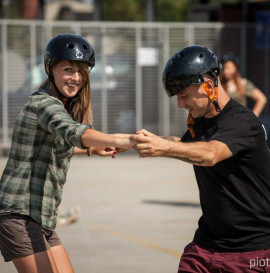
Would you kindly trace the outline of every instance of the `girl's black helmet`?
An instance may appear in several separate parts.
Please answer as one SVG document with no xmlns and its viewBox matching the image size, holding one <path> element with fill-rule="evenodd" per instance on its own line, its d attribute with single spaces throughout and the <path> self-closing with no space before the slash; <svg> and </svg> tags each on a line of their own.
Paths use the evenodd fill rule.
<svg viewBox="0 0 270 273">
<path fill-rule="evenodd" d="M 87 40 L 80 36 L 73 34 L 60 34 L 60 35 L 53 37 L 49 42 L 46 48 L 46 51 L 44 57 L 44 63 L 47 63 L 52 66 L 55 61 L 63 60 L 78 61 L 83 61 L 88 63 L 91 68 L 95 66 L 95 57 L 94 50 L 91 44 Z"/>
<path fill-rule="evenodd" d="M 176 53 L 170 58 L 165 67 L 163 73 L 162 77 L 163 85 L 169 97 L 176 95 L 181 92 L 189 86 L 195 84 L 199 85 L 204 82 L 203 75 L 209 72 L 212 76 L 216 77 L 220 74 L 222 66 L 214 52 L 207 48 L 199 45 L 194 45 L 182 49 Z"/>
<path fill-rule="evenodd" d="M 234 55 L 235 54 L 231 52 L 227 52 L 223 54 L 220 58 L 221 63 L 223 64 L 228 61 L 231 61 L 237 65 L 239 65 L 239 59 Z"/>
</svg>

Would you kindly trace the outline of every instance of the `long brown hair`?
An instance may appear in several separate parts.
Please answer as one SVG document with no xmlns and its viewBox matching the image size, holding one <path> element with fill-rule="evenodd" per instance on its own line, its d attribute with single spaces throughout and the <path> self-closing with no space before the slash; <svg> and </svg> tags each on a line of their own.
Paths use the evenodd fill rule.
<svg viewBox="0 0 270 273">
<path fill-rule="evenodd" d="M 234 74 L 232 79 L 235 84 L 236 88 L 237 88 L 237 92 L 242 96 L 244 96 L 244 89 L 242 83 L 242 78 L 239 71 L 239 67 L 236 63 L 232 61 L 236 68 L 236 70 L 235 74 Z M 222 73 L 221 72 L 220 79 L 222 86 L 227 93 L 228 93 L 228 79 L 225 79 Z M 222 66 L 223 65 L 227 62 L 232 60 L 230 60 L 222 62 Z"/>
<path fill-rule="evenodd" d="M 71 110 L 66 105 L 65 108 L 74 120 L 82 124 L 92 124 L 93 120 L 92 113 L 91 94 L 90 85 L 90 78 L 88 66 L 86 62 L 74 61 L 69 61 L 71 65 L 77 65 L 82 74 L 83 78 L 83 86 L 79 95 L 78 101 L 75 103 Z M 63 98 L 55 88 L 55 85 L 48 79 L 46 79 L 41 85 L 40 87 L 43 88 L 46 86 L 48 86 L 50 90 L 50 95 L 54 96 L 60 100 L 64 103 L 64 99 Z M 60 61 L 56 61 L 54 65 L 58 63 Z"/>
</svg>

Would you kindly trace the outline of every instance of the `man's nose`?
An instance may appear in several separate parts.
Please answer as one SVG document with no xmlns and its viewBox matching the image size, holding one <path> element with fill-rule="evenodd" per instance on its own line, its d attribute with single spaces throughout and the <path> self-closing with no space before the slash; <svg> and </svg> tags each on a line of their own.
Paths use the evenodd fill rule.
<svg viewBox="0 0 270 273">
<path fill-rule="evenodd" d="M 178 105 L 179 108 L 183 108 L 185 106 L 185 102 L 184 99 L 183 99 L 179 96 L 177 97 Z"/>
</svg>

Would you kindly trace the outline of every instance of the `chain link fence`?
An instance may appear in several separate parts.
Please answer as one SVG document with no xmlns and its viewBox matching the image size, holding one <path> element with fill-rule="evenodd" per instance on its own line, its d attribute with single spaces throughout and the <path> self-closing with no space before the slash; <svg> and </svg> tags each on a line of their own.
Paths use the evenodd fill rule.
<svg viewBox="0 0 270 273">
<path fill-rule="evenodd" d="M 111 133 L 121 132 L 126 133 L 133 133 L 142 128 L 146 129 L 160 135 L 180 135 L 187 129 L 186 122 L 187 114 L 184 109 L 178 109 L 176 97 L 169 99 L 162 88 L 161 75 L 168 58 L 183 47 L 194 44 L 203 45 L 210 48 L 216 52 L 218 56 L 227 51 L 232 51 L 240 58 L 242 75 L 247 77 L 269 97 L 269 47 L 265 38 L 262 43 L 258 38 L 258 26 L 251 24 L 193 23 L 145 23 L 83 22 L 57 22 L 5 20 L 0 20 L 0 67 L 0 142 L 2 147 L 9 147 L 12 128 L 17 115 L 29 96 L 46 76 L 44 69 L 43 56 L 47 44 L 51 37 L 61 33 L 73 33 L 84 36 L 94 46 L 96 58 L 96 66 L 90 73 L 93 104 L 94 128 L 101 131 Z"/>
</svg>

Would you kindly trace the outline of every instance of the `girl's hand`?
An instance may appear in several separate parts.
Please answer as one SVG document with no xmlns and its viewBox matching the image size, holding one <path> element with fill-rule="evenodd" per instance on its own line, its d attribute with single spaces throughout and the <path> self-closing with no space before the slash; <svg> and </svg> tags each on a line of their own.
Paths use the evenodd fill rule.
<svg viewBox="0 0 270 273">
<path fill-rule="evenodd" d="M 118 148 L 120 147 L 116 147 L 116 151 L 119 153 L 121 153 L 129 150 L 134 148 L 134 145 L 137 143 L 132 140 L 131 139 L 132 134 L 120 133 L 116 133 L 112 135 L 116 136 L 114 137 L 118 137 L 122 138 L 122 139 L 125 144 L 127 143 L 128 144 L 124 146 L 126 147 Z"/>
<path fill-rule="evenodd" d="M 118 148 L 116 147 L 117 154 L 118 153 L 122 153 L 127 151 L 130 149 Z"/>
<path fill-rule="evenodd" d="M 126 151 L 130 149 L 133 149 L 135 145 L 137 142 L 134 140 L 133 140 L 132 136 L 135 136 L 131 134 L 114 134 L 114 138 L 115 136 L 117 140 L 117 143 L 116 147 L 117 151 L 122 152 Z"/>
<path fill-rule="evenodd" d="M 97 154 L 97 155 L 105 157 L 106 156 L 112 156 L 112 158 L 115 158 L 116 154 L 118 153 L 115 147 L 91 147 L 91 153 L 93 154 Z"/>
<path fill-rule="evenodd" d="M 137 135 L 151 136 L 155 136 L 156 135 L 144 129 L 142 129 L 136 132 Z"/>
</svg>

